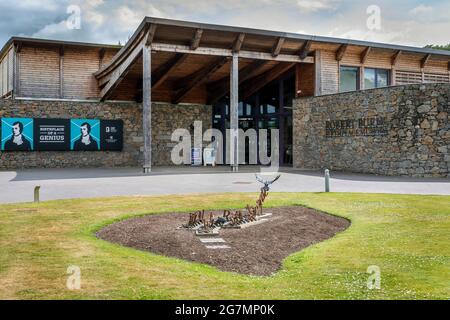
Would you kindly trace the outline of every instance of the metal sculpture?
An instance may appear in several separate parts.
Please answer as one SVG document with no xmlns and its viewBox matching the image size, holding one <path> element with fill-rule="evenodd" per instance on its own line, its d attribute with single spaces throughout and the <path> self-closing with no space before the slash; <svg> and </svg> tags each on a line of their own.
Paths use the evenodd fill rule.
<svg viewBox="0 0 450 320">
<path fill-rule="evenodd" d="M 255 206 L 247 205 L 245 214 L 240 210 L 233 211 L 229 210 L 224 210 L 223 215 L 219 217 L 215 218 L 211 211 L 208 219 L 205 219 L 205 210 L 198 211 L 194 213 L 189 213 L 189 222 L 181 227 L 185 228 L 198 230 L 196 231 L 200 233 L 209 233 L 220 228 L 239 228 L 241 225 L 257 221 L 259 216 L 263 214 L 263 205 L 267 197 L 270 190 L 270 186 L 279 179 L 281 175 L 276 176 L 273 180 L 264 180 L 261 176 L 255 175 L 257 181 L 263 184 L 260 190 L 260 194 Z"/>
<path fill-rule="evenodd" d="M 264 184 L 265 185 L 261 188 L 261 192 L 266 191 L 264 192 L 268 192 L 270 189 L 270 185 L 271 185 L 279 179 L 281 175 L 277 175 L 274 180 L 264 180 L 256 174 L 255 173 L 256 180 L 259 182 Z"/>
</svg>

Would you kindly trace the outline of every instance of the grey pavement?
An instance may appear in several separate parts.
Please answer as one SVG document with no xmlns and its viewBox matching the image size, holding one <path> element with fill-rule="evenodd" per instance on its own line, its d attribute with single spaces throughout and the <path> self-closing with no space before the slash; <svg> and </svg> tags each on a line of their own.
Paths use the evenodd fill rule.
<svg viewBox="0 0 450 320">
<path fill-rule="evenodd" d="M 36 169 L 13 171 L 0 171 L 0 203 L 16 203 L 33 201 L 33 190 L 36 185 L 41 186 L 41 201 L 61 199 L 102 197 L 128 195 L 153 195 L 176 194 L 240 192 L 257 192 L 261 186 L 255 180 L 255 172 L 260 173 L 260 167 L 240 167 L 240 173 L 231 173 L 229 167 L 221 167 L 156 167 L 151 175 L 143 175 L 140 168 L 84 169 Z M 331 172 L 331 192 L 347 192 L 450 195 L 450 179 L 427 178 L 390 177 L 370 175 Z M 281 177 L 272 187 L 272 192 L 324 192 L 323 172 L 313 171 L 297 170 L 290 168 L 282 168 Z"/>
</svg>

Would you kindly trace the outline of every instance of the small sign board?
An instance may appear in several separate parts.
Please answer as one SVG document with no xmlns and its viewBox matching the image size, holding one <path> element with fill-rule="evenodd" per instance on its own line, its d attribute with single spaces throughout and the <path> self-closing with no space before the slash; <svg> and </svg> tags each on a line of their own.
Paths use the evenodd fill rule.
<svg viewBox="0 0 450 320">
<path fill-rule="evenodd" d="M 203 156 L 204 166 L 210 165 L 215 166 L 216 160 L 216 152 L 214 148 L 205 148 L 203 152 Z"/>
<path fill-rule="evenodd" d="M 191 165 L 196 166 L 201 166 L 202 164 L 202 149 L 200 148 L 192 148 L 191 153 Z"/>
</svg>

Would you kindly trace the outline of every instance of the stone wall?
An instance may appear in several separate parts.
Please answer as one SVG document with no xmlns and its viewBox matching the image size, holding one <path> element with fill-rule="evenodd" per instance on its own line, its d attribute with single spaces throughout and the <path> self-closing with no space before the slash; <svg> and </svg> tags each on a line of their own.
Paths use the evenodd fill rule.
<svg viewBox="0 0 450 320">
<path fill-rule="evenodd" d="M 418 177 L 450 177 L 450 84 L 426 84 L 401 86 L 294 100 L 294 168 L 321 169 L 328 168 L 332 170 L 390 175 L 404 175 Z"/>
<path fill-rule="evenodd" d="M 67 119 L 74 118 L 103 119 L 108 120 L 121 119 L 124 123 L 124 144 L 123 151 L 76 152 L 72 151 L 58 152 L 0 152 L 0 170 L 4 170 L 24 168 L 51 168 L 141 166 L 143 161 L 142 108 L 141 104 L 135 103 L 89 102 L 21 100 L 8 100 L 0 99 L 0 118 L 5 117 L 59 118 Z M 171 140 L 172 131 L 179 128 L 189 129 L 195 120 L 203 121 L 203 131 L 211 127 L 212 111 L 210 106 L 202 105 L 173 105 L 154 102 L 152 110 L 152 159 L 153 165 L 172 165 L 170 158 L 170 153 L 174 144 Z"/>
</svg>

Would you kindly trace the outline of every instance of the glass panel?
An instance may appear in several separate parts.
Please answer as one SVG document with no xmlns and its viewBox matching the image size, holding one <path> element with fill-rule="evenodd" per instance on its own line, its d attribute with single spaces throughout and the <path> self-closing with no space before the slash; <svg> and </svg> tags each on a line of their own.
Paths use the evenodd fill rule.
<svg viewBox="0 0 450 320">
<path fill-rule="evenodd" d="M 377 70 L 377 87 L 385 87 L 389 85 L 389 71 L 387 70 Z"/>
<path fill-rule="evenodd" d="M 244 107 L 243 102 L 239 102 L 238 109 L 238 114 L 240 117 L 244 115 Z"/>
<path fill-rule="evenodd" d="M 283 149 L 284 164 L 292 165 L 293 163 L 293 131 L 292 116 L 288 116 L 283 119 L 284 123 L 284 151 Z"/>
<path fill-rule="evenodd" d="M 294 76 L 290 76 L 290 77 L 285 80 L 284 79 L 283 88 L 283 94 L 284 94 L 283 98 L 284 108 L 283 112 L 288 113 L 292 113 L 292 101 L 295 97 L 295 78 Z"/>
<path fill-rule="evenodd" d="M 252 105 L 250 104 L 246 104 L 246 115 L 249 116 L 252 114 Z"/>
<path fill-rule="evenodd" d="M 365 89 L 369 89 L 376 88 L 376 70 L 374 69 L 365 68 L 364 71 L 364 81 Z"/>
<path fill-rule="evenodd" d="M 264 105 L 266 106 L 265 110 L 261 110 L 261 114 L 267 113 L 269 114 L 278 112 L 279 102 L 279 81 L 278 81 L 273 84 L 267 86 L 261 90 L 260 97 L 260 105 Z"/>
<path fill-rule="evenodd" d="M 220 104 L 215 104 L 213 109 L 214 115 L 221 115 L 221 113 L 222 109 Z"/>
<path fill-rule="evenodd" d="M 276 117 L 270 117 L 272 118 L 262 119 L 258 121 L 258 128 L 261 129 L 267 129 L 267 145 L 268 155 L 270 158 L 271 152 L 271 133 L 270 129 L 277 129 L 279 128 L 278 123 L 278 118 Z M 260 144 L 263 141 L 259 141 Z"/>
<path fill-rule="evenodd" d="M 341 67 L 340 70 L 340 92 L 356 91 L 358 88 L 358 74 L 359 68 L 355 67 Z"/>
<path fill-rule="evenodd" d="M 264 129 L 265 127 L 265 121 L 263 120 L 259 120 L 258 123 L 258 129 Z"/>
<path fill-rule="evenodd" d="M 271 105 L 267 105 L 267 112 L 268 114 L 275 113 L 277 108 L 275 107 L 277 106 Z"/>
<path fill-rule="evenodd" d="M 277 118 L 270 118 L 269 120 L 268 118 L 267 125 L 267 129 L 277 129 L 278 127 L 278 123 Z"/>
<path fill-rule="evenodd" d="M 243 119 L 245 120 L 239 120 L 239 128 L 244 130 L 244 131 L 246 130 L 254 127 L 253 120 L 247 119 Z"/>
</svg>

